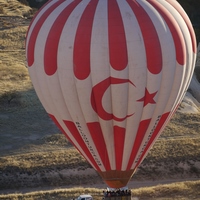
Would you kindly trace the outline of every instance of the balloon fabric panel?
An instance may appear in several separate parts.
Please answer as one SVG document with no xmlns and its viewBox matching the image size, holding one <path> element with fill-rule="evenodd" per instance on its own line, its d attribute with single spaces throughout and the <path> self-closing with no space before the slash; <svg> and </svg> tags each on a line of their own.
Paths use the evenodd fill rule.
<svg viewBox="0 0 200 200">
<path fill-rule="evenodd" d="M 183 9 L 176 1 L 162 0 L 155 1 L 151 0 L 144 1 L 140 0 L 107 0 L 52 0 L 42 7 L 33 19 L 29 27 L 26 38 L 26 53 L 29 72 L 33 85 L 40 100 L 48 114 L 68 139 L 102 177 L 107 185 L 114 188 L 119 188 L 126 185 L 167 124 L 180 103 L 189 85 L 194 69 L 196 54 L 196 41 L 194 31 L 189 19 Z"/>
</svg>

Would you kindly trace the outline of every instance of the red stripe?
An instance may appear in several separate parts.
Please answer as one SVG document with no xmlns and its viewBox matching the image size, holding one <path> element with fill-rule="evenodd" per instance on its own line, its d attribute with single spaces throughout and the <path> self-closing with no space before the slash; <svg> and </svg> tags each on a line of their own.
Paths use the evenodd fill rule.
<svg viewBox="0 0 200 200">
<path fill-rule="evenodd" d="M 178 24 L 175 20 L 174 18 L 168 10 L 163 6 L 156 1 L 154 0 L 147 0 L 151 5 L 155 7 L 155 8 L 160 14 L 164 19 L 168 26 L 172 35 L 174 41 L 176 52 L 176 57 L 177 61 L 180 65 L 184 65 L 186 62 L 186 49 L 184 39 L 181 31 Z"/>
<path fill-rule="evenodd" d="M 80 80 L 86 79 L 89 76 L 90 72 L 90 54 L 91 38 L 92 28 L 94 16 L 98 0 L 93 0 L 91 1 L 90 1 L 83 13 L 78 26 L 74 44 L 74 58 L 73 56 L 74 64 L 74 73 L 76 77 Z"/>
<path fill-rule="evenodd" d="M 101 128 L 99 123 L 97 122 L 93 122 L 91 123 L 87 123 L 88 128 L 90 132 L 92 138 L 98 152 L 106 170 L 111 170 L 110 163 L 109 159 L 106 145 Z"/>
<path fill-rule="evenodd" d="M 45 47 L 44 56 L 44 65 L 45 71 L 47 75 L 52 75 L 56 72 L 57 68 L 57 63 L 58 47 L 61 34 L 64 26 L 67 20 L 71 13 L 74 9 L 81 1 L 82 0 L 76 0 L 69 4 L 59 15 L 53 24 L 49 32 L 46 43 Z"/>
<path fill-rule="evenodd" d="M 170 4 L 177 10 L 184 20 L 187 26 L 190 33 L 191 38 L 192 42 L 193 50 L 194 53 L 197 53 L 197 49 L 196 38 L 194 30 L 192 25 L 187 15 L 183 9 L 177 1 L 165 0 Z"/>
<path fill-rule="evenodd" d="M 131 154 L 127 168 L 127 170 L 130 170 L 134 161 L 142 142 L 146 132 L 150 123 L 151 119 L 146 119 L 148 120 L 144 120 L 140 122 L 138 130 L 136 136 L 132 150 Z"/>
<path fill-rule="evenodd" d="M 37 22 L 34 27 L 31 33 L 31 34 L 27 48 L 28 48 L 27 51 L 27 59 L 28 65 L 29 67 L 33 65 L 34 61 L 34 53 L 36 40 L 39 32 L 43 24 L 47 18 L 51 13 L 52 11 L 58 7 L 61 3 L 65 1 L 66 0 L 61 0 L 59 1 L 58 1 L 48 8 L 43 14 Z"/>
<path fill-rule="evenodd" d="M 147 67 L 150 72 L 154 74 L 157 74 L 161 72 L 162 68 L 162 52 L 158 35 L 155 28 L 153 23 L 151 20 L 151 19 L 148 14 L 141 6 L 138 2 L 131 0 L 127 0 L 127 1 L 134 13 L 136 17 L 141 30 L 145 47 L 146 54 L 147 60 Z"/>
<path fill-rule="evenodd" d="M 110 63 L 113 69 L 114 68 L 116 70 L 122 70 L 126 68 L 128 63 L 127 51 L 126 40 L 123 22 L 122 19 L 118 5 L 116 1 L 117 0 L 108 0 L 108 27 L 109 45 L 109 49 Z"/>
<path fill-rule="evenodd" d="M 84 141 L 81 136 L 78 130 L 77 130 L 76 126 L 73 122 L 65 120 L 63 120 L 67 127 L 71 133 L 82 149 L 87 156 L 87 159 L 91 160 L 90 161 L 96 169 L 98 171 L 100 171 L 100 169 L 96 162 L 94 158 L 91 154 L 85 142 L 88 142 L 86 141 Z M 85 139 L 87 140 L 87 138 Z"/>
<path fill-rule="evenodd" d="M 124 150 L 124 146 L 125 134 L 126 129 L 118 126 L 114 126 L 114 140 L 115 152 L 116 166 L 116 170 L 121 170 L 122 162 L 123 154 Z"/>
<path fill-rule="evenodd" d="M 137 168 L 142 161 L 144 157 L 149 150 L 155 140 L 155 139 L 160 132 L 160 131 L 167 119 L 170 113 L 170 112 L 163 114 L 160 119 L 155 129 L 155 130 L 152 135 L 142 154 L 137 162 L 137 164 L 135 168 Z"/>
</svg>

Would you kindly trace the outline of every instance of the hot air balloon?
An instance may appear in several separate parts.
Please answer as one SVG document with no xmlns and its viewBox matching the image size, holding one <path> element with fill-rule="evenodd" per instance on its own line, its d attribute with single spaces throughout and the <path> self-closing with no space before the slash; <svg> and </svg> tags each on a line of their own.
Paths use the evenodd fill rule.
<svg viewBox="0 0 200 200">
<path fill-rule="evenodd" d="M 51 0 L 40 9 L 33 19 L 29 27 L 26 38 L 26 53 L 28 68 L 33 85 L 40 100 L 46 111 L 55 123 L 62 131 L 69 140 L 100 175 L 108 186 L 112 188 L 120 188 L 126 186 L 137 168 L 140 164 L 167 124 L 183 98 L 188 87 L 193 73 L 196 57 L 196 38 L 190 20 L 178 2 L 174 0 Z"/>
</svg>

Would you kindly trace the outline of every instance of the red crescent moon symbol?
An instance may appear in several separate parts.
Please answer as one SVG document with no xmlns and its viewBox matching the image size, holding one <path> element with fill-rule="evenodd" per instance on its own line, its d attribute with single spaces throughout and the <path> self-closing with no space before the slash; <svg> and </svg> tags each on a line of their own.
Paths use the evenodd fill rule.
<svg viewBox="0 0 200 200">
<path fill-rule="evenodd" d="M 127 116 L 123 118 L 119 118 L 115 116 L 111 113 L 106 112 L 104 108 L 103 109 L 102 100 L 103 96 L 106 91 L 111 84 L 116 84 L 129 83 L 135 86 L 130 80 L 126 79 L 120 79 L 112 77 L 110 77 L 106 79 L 94 86 L 92 90 L 91 99 L 91 104 L 94 110 L 98 115 L 101 118 L 105 120 L 109 120 L 113 119 L 117 121 L 122 121 L 129 117 L 133 115 L 134 114 L 127 115 Z"/>
</svg>

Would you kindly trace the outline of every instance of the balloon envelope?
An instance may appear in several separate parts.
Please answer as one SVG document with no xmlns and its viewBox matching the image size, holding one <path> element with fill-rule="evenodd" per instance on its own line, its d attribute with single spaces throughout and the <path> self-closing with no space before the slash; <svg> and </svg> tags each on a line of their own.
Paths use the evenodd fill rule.
<svg viewBox="0 0 200 200">
<path fill-rule="evenodd" d="M 118 188 L 125 186 L 156 140 L 179 105 L 188 87 L 193 73 L 196 57 L 196 38 L 190 20 L 178 2 L 170 0 L 80 0 L 51 0 L 36 15 L 30 25 L 26 39 L 26 54 L 30 76 L 34 87 L 41 102 L 49 115 L 66 136 L 101 176 L 109 187 Z"/>
</svg>

